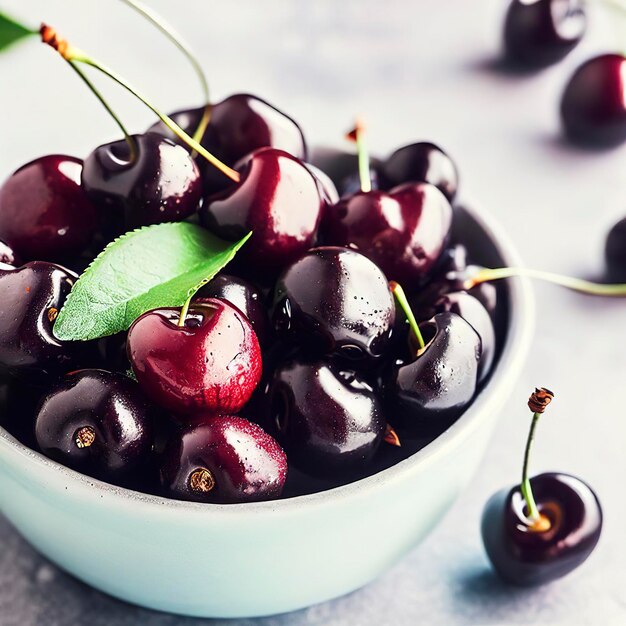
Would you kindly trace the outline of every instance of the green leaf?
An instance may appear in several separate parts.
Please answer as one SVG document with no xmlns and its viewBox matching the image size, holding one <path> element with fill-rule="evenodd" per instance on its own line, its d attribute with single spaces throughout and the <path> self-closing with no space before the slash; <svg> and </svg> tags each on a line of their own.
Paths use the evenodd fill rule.
<svg viewBox="0 0 626 626">
<path fill-rule="evenodd" d="M 29 36 L 38 34 L 38 31 L 34 30 L 23 25 L 1 12 L 0 13 L 0 51 L 12 45 L 21 39 Z"/>
<path fill-rule="evenodd" d="M 80 277 L 71 291 L 55 322 L 54 333 L 59 340 L 88 340 L 110 335 L 128 329 L 134 320 L 148 310 L 160 307 L 181 306 L 203 284 L 209 280 L 232 259 L 252 233 L 235 243 L 223 241 L 197 225 L 181 222 L 149 226 L 127 233 L 107 246 Z"/>
</svg>

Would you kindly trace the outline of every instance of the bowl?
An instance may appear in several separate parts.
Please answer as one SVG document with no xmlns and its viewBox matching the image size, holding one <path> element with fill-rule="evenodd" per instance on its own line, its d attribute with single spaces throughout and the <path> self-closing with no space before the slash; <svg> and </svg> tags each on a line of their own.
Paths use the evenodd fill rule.
<svg viewBox="0 0 626 626">
<path fill-rule="evenodd" d="M 70 470 L 27 448 L 0 427 L 0 510 L 36 549 L 69 573 L 108 594 L 145 607 L 190 616 L 215 617 L 250 617 L 291 611 L 346 594 L 377 578 L 420 542 L 442 518 L 478 467 L 501 409 L 520 373 L 531 337 L 534 314 L 532 295 L 526 280 L 517 279 L 501 286 L 507 312 L 498 363 L 489 379 L 466 412 L 448 430 L 420 451 L 391 467 L 353 483 L 322 492 L 277 501 L 229 505 L 209 505 L 171 500 L 115 487 Z M 458 209 L 454 227 L 472 242 L 476 259 L 487 265 L 518 265 L 517 255 L 490 218 L 474 209 Z"/>
</svg>

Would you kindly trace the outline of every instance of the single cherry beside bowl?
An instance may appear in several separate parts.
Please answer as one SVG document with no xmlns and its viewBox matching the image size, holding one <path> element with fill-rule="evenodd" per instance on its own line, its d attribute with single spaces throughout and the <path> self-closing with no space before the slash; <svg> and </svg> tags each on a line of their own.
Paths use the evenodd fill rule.
<svg viewBox="0 0 626 626">
<path fill-rule="evenodd" d="M 351 360 L 362 360 L 381 357 L 390 345 L 395 315 L 394 301 L 384 274 L 373 262 L 361 254 L 348 248 L 328 246 L 312 249 L 285 270 L 276 283 L 272 318 L 276 330 L 289 341 L 297 343 L 318 354 L 332 355 Z"/>
<path fill-rule="evenodd" d="M 147 463 L 153 444 L 153 428 L 149 405 L 136 382 L 123 375 L 101 370 L 85 369 L 66 375 L 63 380 L 56 384 L 42 401 L 35 419 L 35 435 L 38 447 L 47 456 L 69 467 L 105 480 L 118 481 L 130 475 Z"/>
<path fill-rule="evenodd" d="M 483 542 L 488 556 L 495 570 L 504 581 L 523 586 L 534 586 L 544 584 L 564 576 L 584 562 L 595 548 L 601 533 L 603 516 L 599 500 L 591 488 L 579 478 L 559 472 L 543 473 L 532 478 L 528 478 L 528 464 L 530 448 L 537 421 L 553 397 L 553 393 L 543 387 L 532 394 L 529 405 L 534 414 L 527 443 L 521 484 L 511 489 L 506 488 L 493 495 L 486 505 L 483 513 L 481 527 Z"/>
<path fill-rule="evenodd" d="M 199 170 L 186 149 L 155 133 L 144 133 L 97 147 L 85 160 L 81 180 L 82 187 L 90 198 L 99 208 L 105 230 L 110 237 L 138 227 L 165 222 L 179 221 L 193 214 L 199 207 L 203 193 Z"/>
<path fill-rule="evenodd" d="M 256 424 L 237 416 L 208 417 L 194 425 L 185 427 L 171 438 L 163 454 L 160 473 L 162 487 L 166 495 L 177 499 L 216 503 L 239 503 L 274 499 L 280 497 L 287 475 L 287 459 L 279 444 Z"/>
<path fill-rule="evenodd" d="M 562 96 L 560 109 L 563 126 L 567 137 L 575 143 L 599 147 L 607 147 L 616 146 L 626 141 L 626 57 L 622 54 L 604 54 L 590 59 L 584 63 L 574 72 L 567 85 Z"/>
<path fill-rule="evenodd" d="M 281 365 L 274 373 L 269 392 L 269 404 L 278 439 L 282 444 L 291 462 L 312 475 L 337 477 L 364 470 L 371 461 L 383 438 L 386 426 L 381 403 L 371 385 L 360 375 L 353 370 L 326 361 L 299 358 Z"/>
<path fill-rule="evenodd" d="M 237 412 L 249 399 L 261 379 L 262 361 L 258 340 L 247 318 L 236 308 L 224 300 L 205 299 L 191 304 L 187 312 L 174 308 L 165 308 L 149 311 L 138 318 L 129 329 L 127 340 L 128 358 L 142 390 L 156 404 L 176 413 L 191 414 L 200 412 L 225 414 Z"/>
<path fill-rule="evenodd" d="M 587 20 L 584 3 L 580 0 L 512 0 L 507 10 L 504 27 L 504 43 L 506 58 L 514 64 L 532 68 L 539 68 L 551 65 L 563 59 L 581 40 L 586 30 Z"/>
<path fill-rule="evenodd" d="M 0 237 L 9 244 L 22 261 L 64 261 L 72 258 L 84 251 L 92 241 L 98 226 L 98 211 L 80 185 L 82 162 L 74 157 L 62 155 L 47 155 L 25 164 L 9 177 L 0 188 Z"/>
</svg>

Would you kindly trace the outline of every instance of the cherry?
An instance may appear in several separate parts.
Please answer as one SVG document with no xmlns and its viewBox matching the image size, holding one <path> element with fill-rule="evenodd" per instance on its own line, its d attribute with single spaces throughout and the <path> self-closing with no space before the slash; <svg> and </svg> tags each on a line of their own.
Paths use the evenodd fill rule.
<svg viewBox="0 0 626 626">
<path fill-rule="evenodd" d="M 232 166 L 248 154 L 262 147 L 271 147 L 285 151 L 299 159 L 305 159 L 307 154 L 306 144 L 301 129 L 295 121 L 264 100 L 249 94 L 235 94 L 212 106 L 209 124 L 200 143 L 227 165 Z M 191 135 L 199 125 L 204 108 L 200 108 L 175 112 L 170 117 Z M 228 181 L 202 160 L 199 164 L 208 190 L 220 189 L 227 185 Z M 177 142 L 178 138 L 161 122 L 157 122 L 149 130 L 163 135 Z"/>
<path fill-rule="evenodd" d="M 526 449 L 522 483 L 511 489 L 503 489 L 492 496 L 485 507 L 482 519 L 482 538 L 488 556 L 496 572 L 507 582 L 525 586 L 540 585 L 564 576 L 584 562 L 594 549 L 600 537 L 603 517 L 599 500 L 591 488 L 580 479 L 564 473 L 545 473 L 528 479 L 528 463 L 530 448 L 538 418 L 552 398 L 552 392 L 545 389 L 537 389 L 528 403 L 534 413 Z"/>
<path fill-rule="evenodd" d="M 617 282 L 626 282 L 626 217 L 614 225 L 608 234 L 605 247 L 605 256 L 609 275 L 611 279 Z"/>
<path fill-rule="evenodd" d="M 198 424 L 184 428 L 169 443 L 164 453 L 160 472 L 162 485 L 167 495 L 178 499 L 217 503 L 236 503 L 275 499 L 280 496 L 287 476 L 287 458 L 277 442 L 257 425 L 240 417 L 227 416 L 209 418 Z"/>
<path fill-rule="evenodd" d="M 140 386 L 148 397 L 157 404 L 176 413 L 189 414 L 198 412 L 235 413 L 248 401 L 261 377 L 261 355 L 258 340 L 247 318 L 236 308 L 224 300 L 206 299 L 192 304 L 186 314 L 175 308 L 155 309 L 144 314 L 135 321 L 128 332 L 127 344 L 128 356 Z"/>
<path fill-rule="evenodd" d="M 63 261 L 78 255 L 91 243 L 96 232 L 98 224 L 97 210 L 80 185 L 82 162 L 74 157 L 59 155 L 47 155 L 25 164 L 9 177 L 0 189 L 0 237 L 6 241 L 20 258 L 26 261 L 40 260 L 53 261 Z"/>
<path fill-rule="evenodd" d="M 13 249 L 4 241 L 0 240 L 0 264 L 15 266 L 21 265 L 19 258 L 15 253 Z"/>
<path fill-rule="evenodd" d="M 452 221 L 452 209 L 447 199 L 436 187 L 427 183 L 407 183 L 393 189 L 388 193 L 379 191 L 363 191 L 343 199 L 326 212 L 322 229 L 325 242 L 334 245 L 352 245 L 379 266 L 389 279 L 401 282 L 412 288 L 420 286 L 428 277 L 445 247 Z"/>
<path fill-rule="evenodd" d="M 77 470 L 103 479 L 116 481 L 133 473 L 146 462 L 151 452 L 153 442 L 151 418 L 148 405 L 137 384 L 126 376 L 105 371 L 85 369 L 70 374 L 57 384 L 42 401 L 35 420 L 35 435 L 39 449 L 47 456 Z"/>
<path fill-rule="evenodd" d="M 458 191 L 458 171 L 453 161 L 442 149 L 432 143 L 424 142 L 418 142 L 401 147 L 391 154 L 383 164 L 382 174 L 385 190 L 409 182 L 423 182 L 432 184 L 440 190 L 451 203 Z"/>
<path fill-rule="evenodd" d="M 584 4 L 579 0 L 512 0 L 507 11 L 504 27 L 504 42 L 506 57 L 513 63 L 532 68 L 539 68 L 551 65 L 563 59 L 581 40 L 586 30 L 587 20 Z"/>
<path fill-rule="evenodd" d="M 451 312 L 458 314 L 476 331 L 481 340 L 481 355 L 479 367 L 479 382 L 483 380 L 490 371 L 495 356 L 496 340 L 494 325 L 490 314 L 477 298 L 464 291 L 450 292 L 440 296 L 432 305 L 422 308 L 414 307 L 418 319 L 424 321 L 429 319 L 438 313 Z"/>
<path fill-rule="evenodd" d="M 391 408 L 390 413 L 393 417 L 392 423 L 411 436 L 442 430 L 455 420 L 472 400 L 476 390 L 481 349 L 481 340 L 473 327 L 460 316 L 452 312 L 443 312 L 435 315 L 430 321 L 420 324 L 417 331 L 420 348 L 415 356 L 407 363 L 400 362 L 395 366 L 386 386 L 386 394 Z"/>
<path fill-rule="evenodd" d="M 77 277 L 74 273 L 60 266 L 45 262 L 31 262 L 17 269 L 6 265 L 0 268 L 0 301 L 4 304 L 0 309 L 0 365 L 16 374 L 38 377 L 63 371 L 73 365 L 86 346 L 80 342 L 62 342 L 56 339 L 52 330 L 54 321 Z"/>
<path fill-rule="evenodd" d="M 617 146 L 626 140 L 626 57 L 621 54 L 605 54 L 588 60 L 576 70 L 566 87 L 561 100 L 561 117 L 565 132 L 572 141 L 585 145 L 604 147 Z"/>
<path fill-rule="evenodd" d="M 276 284 L 273 309 L 273 321 L 276 329 L 287 338 L 294 340 L 318 353 L 330 354 L 350 359 L 376 358 L 382 356 L 390 344 L 395 314 L 394 302 L 385 277 L 379 268 L 362 254 L 346 248 L 329 246 L 312 249 L 284 271 Z"/>
<path fill-rule="evenodd" d="M 327 206 L 337 203 L 339 200 L 339 195 L 336 187 L 331 178 L 323 171 L 314 165 L 308 163 L 304 163 L 305 167 L 309 170 L 316 180 L 321 198 Z"/>
<path fill-rule="evenodd" d="M 314 245 L 317 230 L 323 207 L 316 180 L 301 162 L 284 151 L 265 147 L 253 153 L 242 169 L 240 183 L 231 186 L 223 192 L 207 198 L 200 213 L 203 224 L 218 236 L 230 240 L 239 239 L 252 230 L 253 234 L 238 255 L 238 261 L 250 267 L 260 277 L 265 279 L 275 274 Z"/>
<path fill-rule="evenodd" d="M 85 159 L 81 179 L 83 189 L 104 214 L 105 227 L 114 235 L 145 225 L 182 220 L 197 211 L 202 197 L 202 185 L 198 169 L 187 150 L 154 133 L 131 136 L 136 154 L 132 155 L 128 140 L 122 140 L 99 146 Z"/>
<path fill-rule="evenodd" d="M 195 298 L 196 303 L 199 299 L 216 298 L 225 300 L 234 306 L 245 315 L 255 332 L 261 346 L 266 345 L 270 336 L 271 329 L 267 310 L 264 304 L 264 298 L 259 289 L 249 282 L 239 277 L 221 273 L 216 276 L 208 283 L 199 289 Z"/>
<path fill-rule="evenodd" d="M 275 371 L 269 392 L 270 398 L 269 402 L 279 439 L 286 451 L 291 462 L 313 475 L 334 476 L 363 470 L 373 458 L 384 436 L 386 424 L 381 404 L 371 386 L 358 373 L 324 361 L 298 359 L 285 364 Z"/>
</svg>

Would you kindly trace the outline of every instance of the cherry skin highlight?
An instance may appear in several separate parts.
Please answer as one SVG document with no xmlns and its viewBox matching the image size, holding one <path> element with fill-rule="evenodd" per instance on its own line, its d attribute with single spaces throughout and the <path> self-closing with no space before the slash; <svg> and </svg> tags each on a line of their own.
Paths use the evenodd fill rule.
<svg viewBox="0 0 626 626">
<path fill-rule="evenodd" d="M 156 404 L 173 412 L 187 415 L 200 412 L 229 414 L 238 411 L 249 399 L 261 379 L 262 363 L 258 340 L 247 318 L 237 309 L 224 300 L 208 299 L 192 304 L 186 316 L 184 326 L 179 326 L 180 309 L 172 308 L 155 309 L 144 314 L 135 321 L 128 332 L 127 349 L 131 366 L 144 393 Z"/>
</svg>

